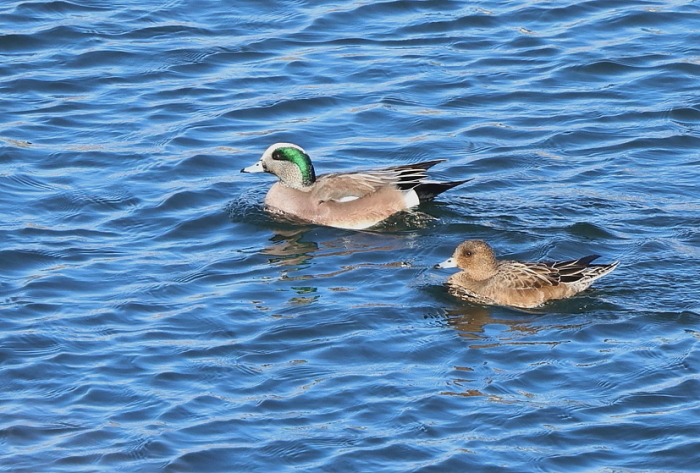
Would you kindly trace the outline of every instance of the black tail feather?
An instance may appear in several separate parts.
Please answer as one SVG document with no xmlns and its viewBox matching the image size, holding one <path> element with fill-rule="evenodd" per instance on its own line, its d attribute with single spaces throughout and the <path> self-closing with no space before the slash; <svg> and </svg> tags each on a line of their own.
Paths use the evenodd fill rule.
<svg viewBox="0 0 700 473">
<path fill-rule="evenodd" d="M 419 169 L 426 170 L 432 167 L 439 163 L 447 161 L 446 159 L 436 159 L 438 160 L 433 160 L 416 163 L 403 165 L 393 166 L 385 169 L 390 170 L 408 172 Z"/>
<path fill-rule="evenodd" d="M 422 182 L 413 187 L 417 194 L 421 202 L 432 200 L 438 195 L 454 187 L 469 181 L 473 179 L 465 179 L 467 180 L 441 182 L 437 181 L 432 181 Z"/>
</svg>

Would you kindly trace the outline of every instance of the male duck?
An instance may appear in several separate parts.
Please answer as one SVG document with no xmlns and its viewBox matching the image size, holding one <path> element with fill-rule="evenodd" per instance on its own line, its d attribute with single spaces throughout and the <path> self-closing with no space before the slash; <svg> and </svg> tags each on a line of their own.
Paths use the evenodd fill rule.
<svg viewBox="0 0 700 473">
<path fill-rule="evenodd" d="M 608 264 L 591 264 L 599 255 L 592 255 L 569 261 L 531 262 L 496 260 L 493 250 L 488 244 L 480 240 L 469 240 L 459 244 L 452 257 L 435 266 L 439 268 L 457 267 L 463 270 L 447 278 L 447 285 L 450 293 L 456 296 L 476 303 L 502 305 L 524 308 L 532 308 L 540 305 L 549 300 L 568 298 L 586 289 L 597 279 L 613 271 L 619 262 Z"/>
<path fill-rule="evenodd" d="M 315 224 L 348 229 L 366 229 L 379 223 L 393 214 L 416 206 L 455 186 L 469 180 L 442 182 L 427 180 L 426 170 L 445 159 L 435 160 L 374 170 L 345 173 L 334 173 L 316 176 L 309 156 L 300 146 L 289 143 L 277 143 L 268 148 L 257 163 L 241 170 L 241 172 L 267 172 L 275 175 L 280 179 L 270 189 L 265 198 L 266 208 L 271 211 L 291 215 Z"/>
</svg>

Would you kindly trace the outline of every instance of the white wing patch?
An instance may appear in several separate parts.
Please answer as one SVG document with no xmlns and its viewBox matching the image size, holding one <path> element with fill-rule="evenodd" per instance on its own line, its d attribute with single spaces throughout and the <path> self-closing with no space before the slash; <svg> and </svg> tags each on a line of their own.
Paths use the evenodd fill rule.
<svg viewBox="0 0 700 473">
<path fill-rule="evenodd" d="M 350 202 L 358 199 L 359 197 L 360 196 L 348 195 L 346 196 L 344 196 L 338 199 L 332 199 L 333 201 L 341 203 L 348 202 Z"/>
</svg>

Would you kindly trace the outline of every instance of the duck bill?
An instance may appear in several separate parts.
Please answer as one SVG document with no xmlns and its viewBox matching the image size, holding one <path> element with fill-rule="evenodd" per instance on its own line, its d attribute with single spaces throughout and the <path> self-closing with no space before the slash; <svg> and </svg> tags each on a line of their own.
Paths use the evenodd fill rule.
<svg viewBox="0 0 700 473">
<path fill-rule="evenodd" d="M 453 268 L 458 267 L 454 258 L 450 258 L 448 259 L 435 265 L 434 268 L 439 269 L 449 268 Z"/>
<path fill-rule="evenodd" d="M 259 161 L 253 165 L 244 168 L 239 172 L 246 173 L 254 173 L 265 172 L 265 171 L 262 165 L 262 161 Z"/>
</svg>

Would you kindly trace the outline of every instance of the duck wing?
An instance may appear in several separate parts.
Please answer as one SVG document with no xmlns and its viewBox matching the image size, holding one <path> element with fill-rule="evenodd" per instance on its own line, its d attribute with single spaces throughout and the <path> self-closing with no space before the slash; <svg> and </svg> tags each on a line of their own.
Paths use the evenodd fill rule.
<svg viewBox="0 0 700 473">
<path fill-rule="evenodd" d="M 551 269 L 552 277 L 556 277 L 557 281 L 563 283 L 570 283 L 578 281 L 585 277 L 589 276 L 592 268 L 606 266 L 608 265 L 591 265 L 591 262 L 600 257 L 600 255 L 589 255 L 575 260 L 543 262 L 541 263 Z"/>
<path fill-rule="evenodd" d="M 497 276 L 500 284 L 506 287 L 514 289 L 526 289 L 541 288 L 551 286 L 557 286 L 560 282 L 559 272 L 554 268 L 546 263 L 511 261 L 502 261 L 498 263 L 498 269 Z"/>
<path fill-rule="evenodd" d="M 350 174 L 344 173 L 335 173 L 321 176 L 317 179 L 313 192 L 313 196 L 319 203 L 329 201 L 346 202 L 358 199 L 375 192 L 388 185 L 386 181 L 376 176 L 369 174 L 354 173 Z"/>
<path fill-rule="evenodd" d="M 375 192 L 384 187 L 395 186 L 402 190 L 412 189 L 417 186 L 427 177 L 426 170 L 438 163 L 447 160 L 434 160 L 412 164 L 396 166 L 382 169 L 368 170 L 346 173 L 332 173 L 319 176 L 315 184 L 314 197 L 321 202 L 332 200 L 339 202 L 355 200 Z"/>
<path fill-rule="evenodd" d="M 617 266 L 618 262 L 607 264 L 592 264 L 590 263 L 601 256 L 599 255 L 590 255 L 575 260 L 559 261 L 528 262 L 514 261 L 500 261 L 498 274 L 503 284 L 516 289 L 541 288 L 548 286 L 555 286 L 580 282 L 589 284 L 594 280 L 610 272 Z"/>
</svg>

